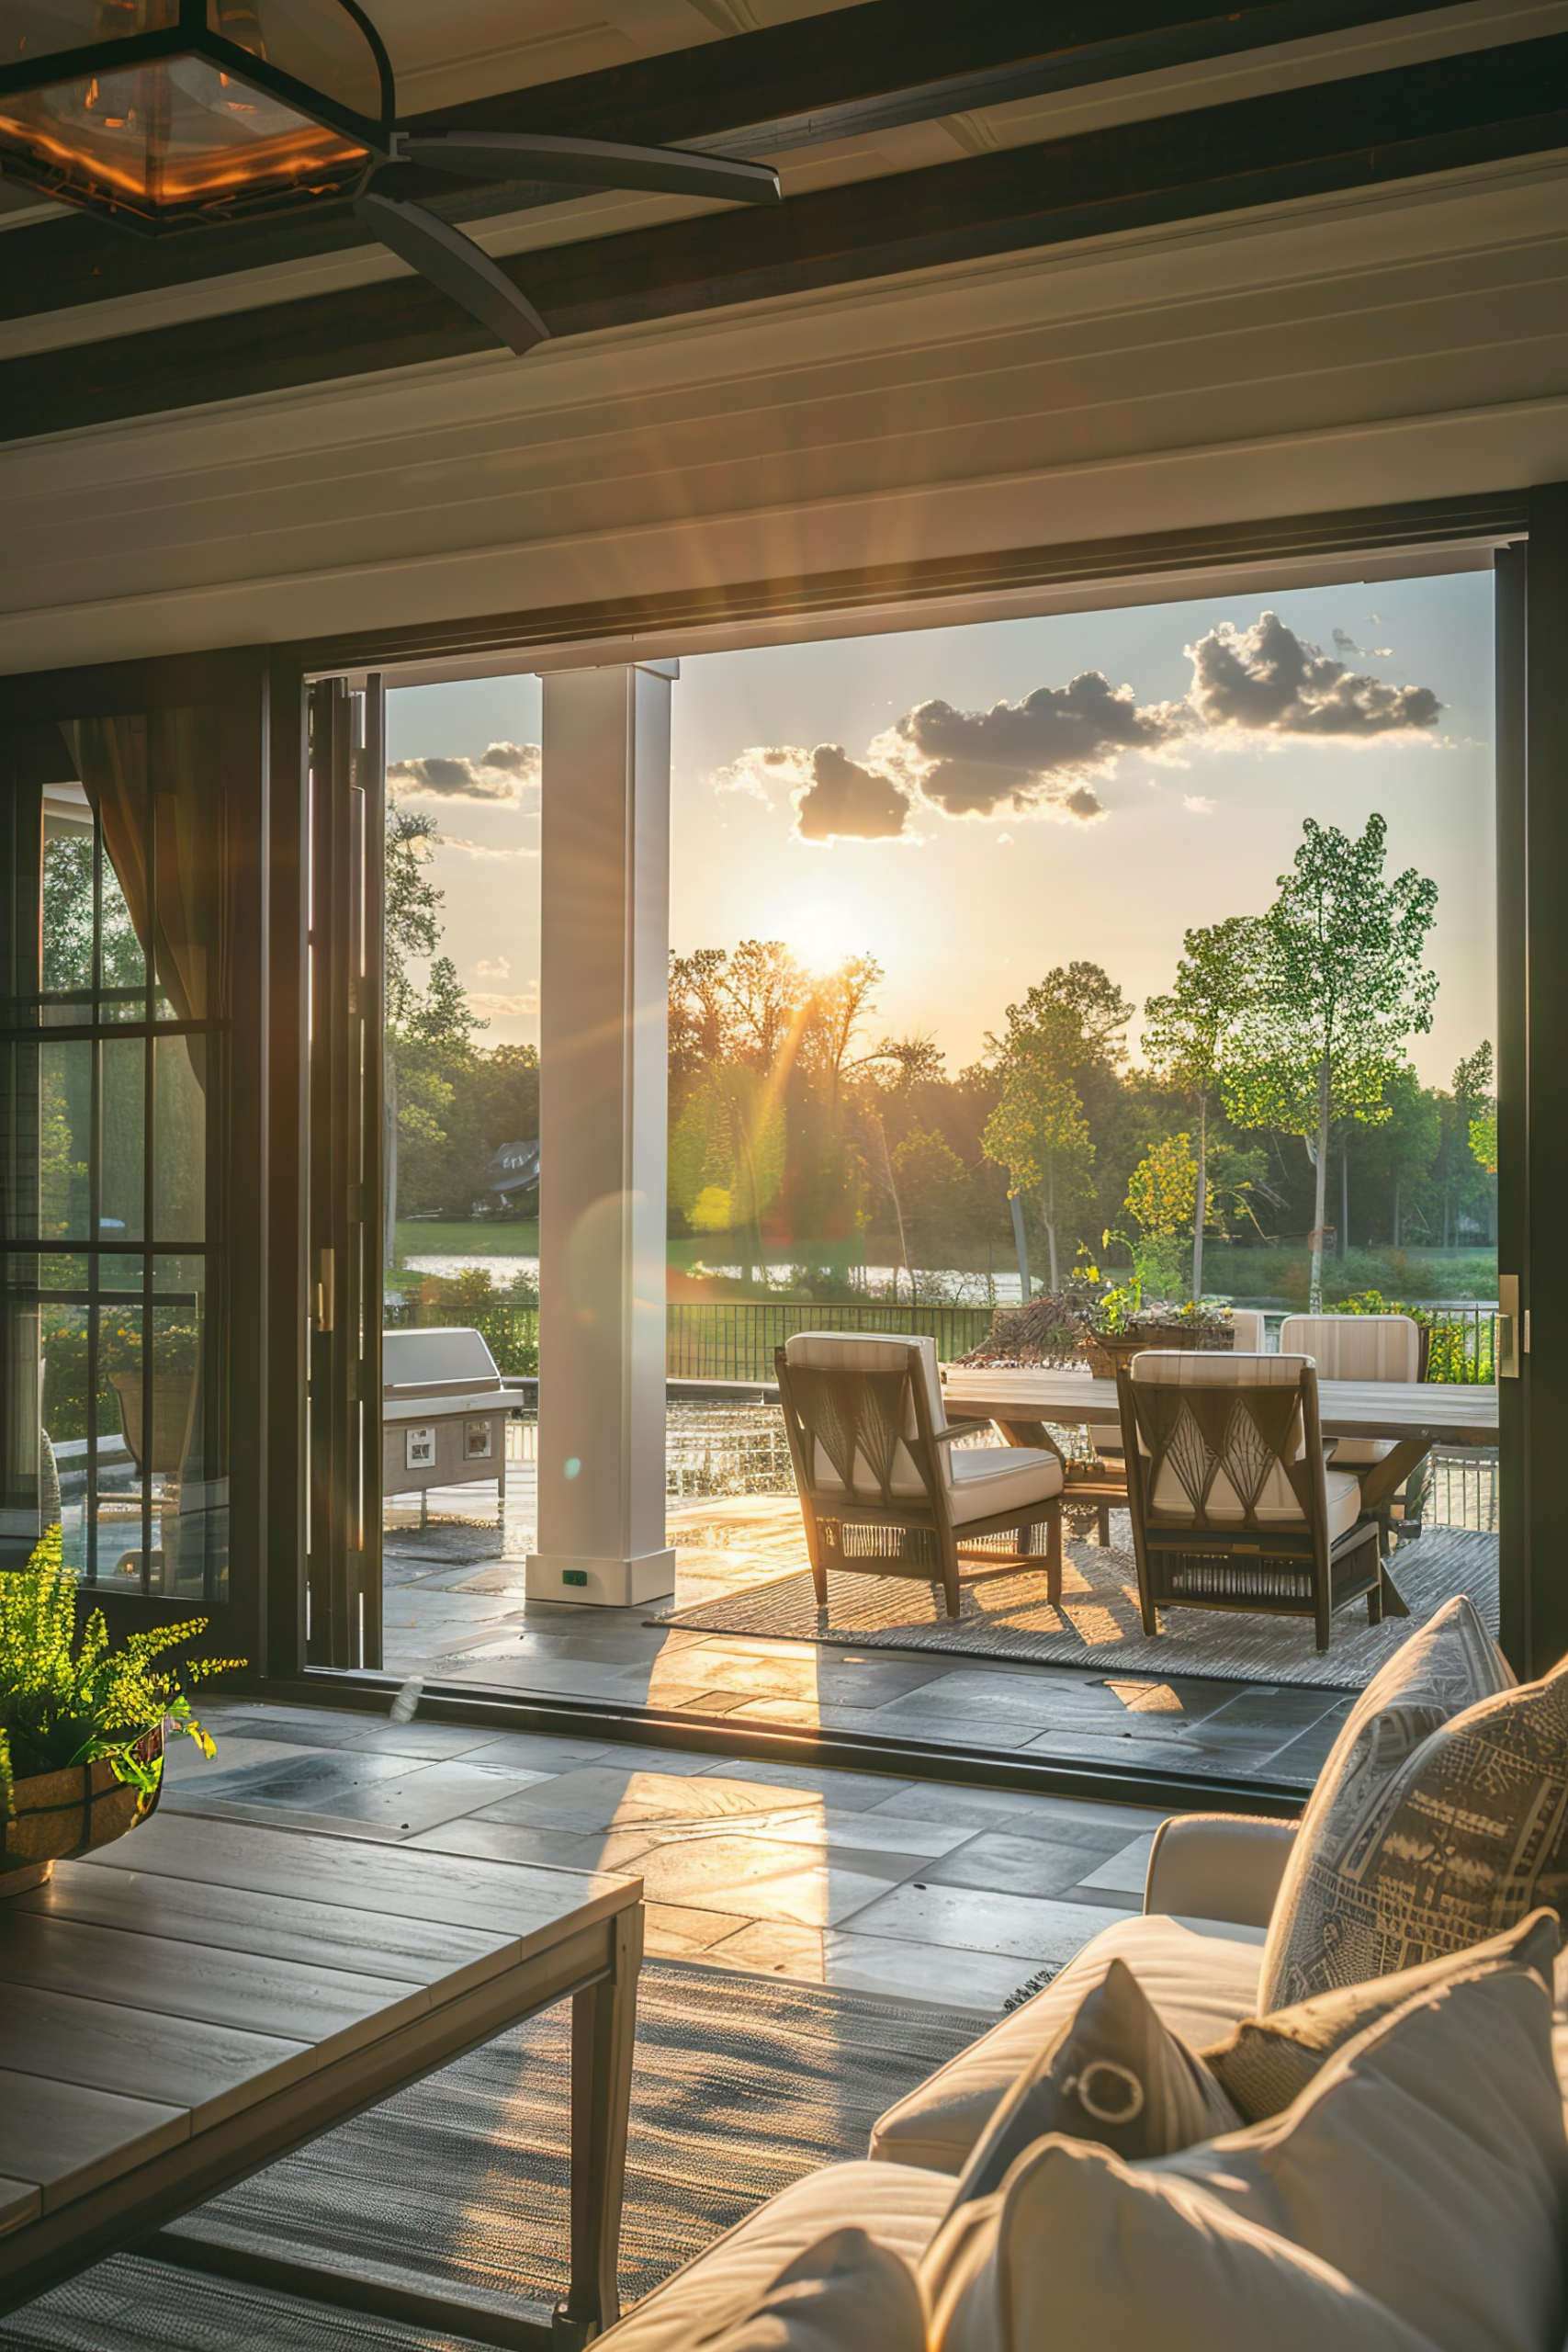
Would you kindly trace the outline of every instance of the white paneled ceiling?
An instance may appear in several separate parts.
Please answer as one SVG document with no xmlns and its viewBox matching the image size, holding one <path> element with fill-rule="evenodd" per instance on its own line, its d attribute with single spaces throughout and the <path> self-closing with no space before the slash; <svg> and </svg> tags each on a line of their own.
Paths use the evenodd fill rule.
<svg viewBox="0 0 1568 2352">
<path fill-rule="evenodd" d="M 437 7 L 428 0 L 368 0 L 368 11 L 389 44 L 405 111 L 421 111 L 499 90 L 552 80 L 832 11 L 852 0 L 450 0 Z"/>
</svg>

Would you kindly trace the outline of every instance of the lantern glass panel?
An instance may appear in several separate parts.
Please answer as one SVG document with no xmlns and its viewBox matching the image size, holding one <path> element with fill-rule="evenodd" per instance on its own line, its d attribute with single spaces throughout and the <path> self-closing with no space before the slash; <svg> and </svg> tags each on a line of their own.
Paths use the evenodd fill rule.
<svg viewBox="0 0 1568 2352">
<path fill-rule="evenodd" d="M 332 0 L 208 0 L 209 28 L 349 111 L 377 122 L 384 112 L 380 73 L 373 48 L 360 25 Z"/>
<path fill-rule="evenodd" d="M 66 199 L 115 209 L 151 224 L 351 184 L 367 162 L 364 148 L 260 89 L 201 59 L 186 55 L 0 99 L 0 161 L 14 156 L 29 178 Z"/>
<path fill-rule="evenodd" d="M 0 69 L 9 69 L 84 47 L 171 29 L 178 22 L 178 0 L 0 0 Z"/>
</svg>

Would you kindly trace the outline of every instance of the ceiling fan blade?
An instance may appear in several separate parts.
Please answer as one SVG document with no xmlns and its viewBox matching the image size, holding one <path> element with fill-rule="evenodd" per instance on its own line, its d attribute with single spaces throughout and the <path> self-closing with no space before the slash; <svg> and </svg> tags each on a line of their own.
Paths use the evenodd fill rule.
<svg viewBox="0 0 1568 2352">
<path fill-rule="evenodd" d="M 371 193 L 359 197 L 354 209 L 386 246 L 521 356 L 549 336 L 550 330 L 530 302 L 491 256 L 461 231 L 418 205 Z"/>
<path fill-rule="evenodd" d="M 465 176 L 499 179 L 531 179 L 719 198 L 758 204 L 775 204 L 783 198 L 778 175 L 773 166 L 684 150 L 525 132 L 456 132 L 426 135 L 394 134 L 393 161 L 424 164 Z"/>
</svg>

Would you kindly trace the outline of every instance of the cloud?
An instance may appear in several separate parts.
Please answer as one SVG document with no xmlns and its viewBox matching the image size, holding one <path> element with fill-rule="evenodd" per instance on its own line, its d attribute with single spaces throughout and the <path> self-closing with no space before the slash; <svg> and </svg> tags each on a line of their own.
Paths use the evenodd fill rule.
<svg viewBox="0 0 1568 2352">
<path fill-rule="evenodd" d="M 477 802 L 520 803 L 525 795 L 536 791 L 540 776 L 541 746 L 503 741 L 491 744 L 481 757 L 428 756 L 393 762 L 387 770 L 389 793 L 396 798 L 431 798 Z"/>
<path fill-rule="evenodd" d="M 527 844 L 500 845 L 480 842 L 470 837 L 443 834 L 435 846 L 443 851 L 449 851 L 480 861 L 505 861 L 536 859 L 541 855 L 538 846 Z"/>
<path fill-rule="evenodd" d="M 1130 687 L 1112 688 L 1101 673 L 1085 671 L 1064 687 L 1039 686 L 1017 703 L 999 702 L 985 712 L 958 709 L 944 700 L 930 700 L 910 710 L 871 747 L 917 785 L 923 798 L 948 816 L 990 817 L 1001 812 L 1088 821 L 1105 813 L 1091 781 L 1108 775 L 1129 750 L 1158 755 L 1184 731 L 1179 706 L 1136 704 Z"/>
<path fill-rule="evenodd" d="M 1223 622 L 1185 650 L 1192 669 L 1189 691 L 1178 700 L 1139 703 L 1131 685 L 1113 686 L 1101 672 L 1082 672 L 1065 685 L 1040 685 L 1018 700 L 971 711 L 937 697 L 914 706 L 872 740 L 858 762 L 841 745 L 751 747 L 716 775 L 717 786 L 773 802 L 785 789 L 794 802 L 796 838 L 807 841 L 914 839 L 913 824 L 924 810 L 951 819 L 1021 818 L 1089 824 L 1108 814 L 1099 788 L 1129 754 L 1179 768 L 1198 751 L 1285 740 L 1341 743 L 1428 739 L 1444 706 L 1427 685 L 1387 684 L 1299 636 L 1273 612 L 1265 610 L 1249 628 Z M 1333 633 L 1338 652 L 1388 658 L 1387 649 L 1360 649 L 1343 628 Z M 1194 816 L 1211 816 L 1215 803 L 1204 794 L 1189 794 L 1182 804 Z"/>
<path fill-rule="evenodd" d="M 1224 622 L 1187 650 L 1193 666 L 1193 681 L 1186 702 L 1194 728 L 1213 737 L 1266 735 L 1348 741 L 1413 735 L 1431 729 L 1443 706 L 1429 686 L 1391 685 L 1366 673 L 1358 673 L 1299 636 L 1269 610 L 1246 631 Z"/>
<path fill-rule="evenodd" d="M 1347 658 L 1359 655 L 1380 659 L 1392 658 L 1392 648 L 1361 647 L 1348 632 L 1336 626 L 1331 633 L 1336 650 Z"/>
<path fill-rule="evenodd" d="M 537 988 L 531 988 L 513 993 L 471 992 L 468 998 L 468 1008 L 476 1014 L 485 1018 L 493 1016 L 513 1017 L 536 1014 L 540 1007 Z"/>
<path fill-rule="evenodd" d="M 503 979 L 511 977 L 511 966 L 508 957 L 480 959 L 474 967 L 476 977 L 482 978 Z"/>
<path fill-rule="evenodd" d="M 780 786 L 789 789 L 795 815 L 795 833 L 802 841 L 824 843 L 840 838 L 865 841 L 907 837 L 911 795 L 880 767 L 857 763 L 840 745 L 821 744 L 809 751 L 796 746 L 750 747 L 716 779 L 725 788 L 750 792 L 766 800 Z"/>
</svg>

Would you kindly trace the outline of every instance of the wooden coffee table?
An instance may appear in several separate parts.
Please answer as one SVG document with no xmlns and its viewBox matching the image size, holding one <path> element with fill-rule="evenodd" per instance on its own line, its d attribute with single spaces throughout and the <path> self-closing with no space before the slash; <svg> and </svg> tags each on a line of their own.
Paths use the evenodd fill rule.
<svg viewBox="0 0 1568 2352">
<path fill-rule="evenodd" d="M 640 1880 L 484 1860 L 323 1833 L 165 1813 L 92 1859 L 59 1865 L 50 1883 L 0 1904 L 0 2312 L 12 2309 L 118 2248 L 489 2341 L 575 2352 L 616 2318 L 618 2237 L 642 1924 Z M 226 2247 L 169 2226 L 181 2213 L 527 2017 L 569 1997 L 572 2002 L 570 2288 L 556 2312 L 502 2321 L 450 2295 L 426 2294 Z"/>
</svg>

